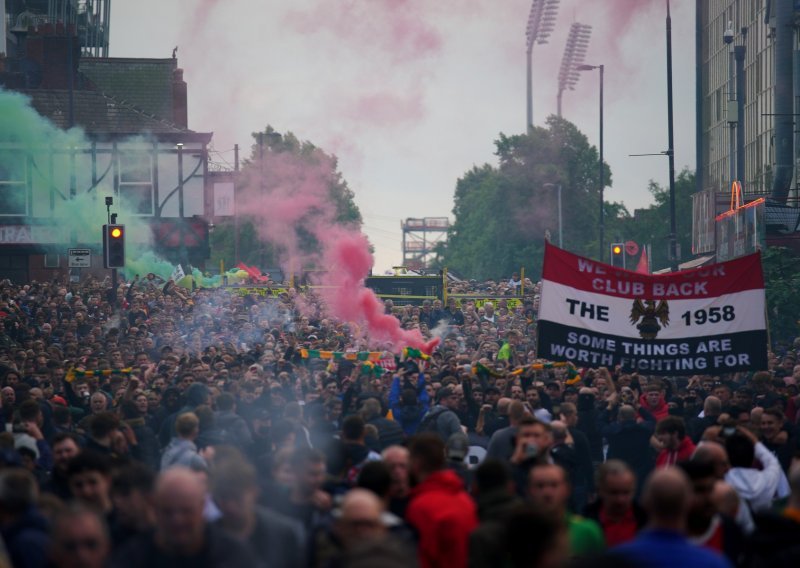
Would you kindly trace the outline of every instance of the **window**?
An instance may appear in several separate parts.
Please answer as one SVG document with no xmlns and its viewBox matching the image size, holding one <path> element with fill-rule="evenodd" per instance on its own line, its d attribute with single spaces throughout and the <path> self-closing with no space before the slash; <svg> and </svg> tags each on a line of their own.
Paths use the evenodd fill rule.
<svg viewBox="0 0 800 568">
<path fill-rule="evenodd" d="M 28 204 L 26 166 L 27 162 L 21 152 L 4 151 L 0 157 L 0 215 L 7 216 L 26 216 L 28 212 Z"/>
<path fill-rule="evenodd" d="M 44 268 L 60 268 L 60 255 L 56 254 L 44 254 Z"/>
<path fill-rule="evenodd" d="M 149 153 L 141 152 L 124 152 L 119 155 L 119 176 L 118 193 L 121 203 L 121 213 L 137 215 L 154 215 L 153 170 L 152 157 Z"/>
</svg>

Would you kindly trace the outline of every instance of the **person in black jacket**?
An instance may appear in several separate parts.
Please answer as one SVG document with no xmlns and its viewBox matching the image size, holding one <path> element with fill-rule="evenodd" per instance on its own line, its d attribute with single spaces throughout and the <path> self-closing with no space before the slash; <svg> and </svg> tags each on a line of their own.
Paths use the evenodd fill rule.
<svg viewBox="0 0 800 568">
<path fill-rule="evenodd" d="M 650 439 L 653 433 L 650 423 L 638 423 L 636 419 L 636 410 L 631 405 L 623 405 L 619 408 L 617 421 L 608 425 L 604 428 L 603 433 L 608 441 L 607 460 L 618 459 L 626 463 L 635 472 L 638 482 L 637 495 L 640 491 L 644 480 L 653 468 L 655 463 L 653 452 L 650 446 Z"/>
<path fill-rule="evenodd" d="M 156 528 L 154 533 L 131 538 L 121 547 L 115 551 L 111 564 L 112 568 L 139 568 L 143 566 L 194 566 L 206 568 L 249 568 L 260 565 L 247 545 L 217 526 L 208 524 L 203 515 L 205 504 L 205 488 L 199 476 L 186 468 L 176 467 L 161 474 L 156 487 Z"/>
<path fill-rule="evenodd" d="M 223 514 L 217 524 L 231 533 L 248 546 L 258 562 L 255 566 L 261 566 L 273 568 L 290 568 L 304 565 L 304 554 L 306 537 L 304 529 L 299 523 L 276 512 L 256 505 L 259 491 L 256 470 L 237 450 L 228 449 L 219 453 L 214 461 L 214 474 L 211 487 L 213 500 Z"/>
</svg>

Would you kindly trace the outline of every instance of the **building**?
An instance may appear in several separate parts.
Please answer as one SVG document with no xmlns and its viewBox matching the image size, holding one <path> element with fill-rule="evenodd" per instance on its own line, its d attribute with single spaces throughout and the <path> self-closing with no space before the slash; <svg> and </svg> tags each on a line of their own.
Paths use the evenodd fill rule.
<svg viewBox="0 0 800 568">
<path fill-rule="evenodd" d="M 208 181 L 208 148 L 212 135 L 188 129 L 188 90 L 176 57 L 160 59 L 108 58 L 110 0 L 0 0 L 7 16 L 0 47 L 6 54 L 0 60 L 0 96 L 16 122 L 0 131 L 0 277 L 19 281 L 48 279 L 67 272 L 69 248 L 89 249 L 92 253 L 92 271 L 102 270 L 101 226 L 113 212 L 126 227 L 129 252 L 139 248 L 152 250 L 168 261 L 202 266 L 208 255 L 208 219 L 213 210 L 212 187 Z M 105 207 L 109 196 L 114 205 Z"/>
<path fill-rule="evenodd" d="M 800 151 L 800 129 L 794 127 L 794 116 L 800 115 L 800 57 L 798 27 L 800 4 L 797 0 L 696 0 L 697 116 L 697 193 L 694 198 L 693 254 L 708 254 L 727 247 L 734 233 L 742 241 L 746 224 L 758 226 L 747 236 L 748 241 L 730 245 L 740 253 L 748 252 L 766 244 L 785 244 L 796 236 L 799 220 L 796 167 Z M 745 206 L 754 209 L 746 215 L 733 215 L 732 211 Z M 741 183 L 740 200 L 733 188 L 735 180 Z M 720 223 L 733 225 L 720 228 Z M 753 202 L 763 198 L 763 204 Z"/>
</svg>

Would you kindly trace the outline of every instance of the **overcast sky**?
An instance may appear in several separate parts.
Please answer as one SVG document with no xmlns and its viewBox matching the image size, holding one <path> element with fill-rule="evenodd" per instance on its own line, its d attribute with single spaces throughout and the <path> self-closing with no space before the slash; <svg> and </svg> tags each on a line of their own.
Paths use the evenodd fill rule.
<svg viewBox="0 0 800 568">
<path fill-rule="evenodd" d="M 111 55 L 115 57 L 170 57 L 175 45 L 189 88 L 189 125 L 193 130 L 214 132 L 213 147 L 232 164 L 234 143 L 249 149 L 250 133 L 270 123 L 280 132 L 291 131 L 339 157 L 340 169 L 354 191 L 364 219 L 364 229 L 376 249 L 376 270 L 401 263 L 401 218 L 451 215 L 455 180 L 474 165 L 495 162 L 493 142 L 499 133 L 514 134 L 525 130 L 525 29 L 531 0 L 159 0 L 111 3 Z M 557 75 L 566 36 L 573 20 L 594 26 L 586 63 L 605 65 L 605 157 L 613 173 L 613 188 L 607 188 L 606 199 L 624 202 L 630 210 L 651 204 L 647 184 L 651 178 L 666 186 L 668 171 L 666 157 L 632 158 L 627 154 L 663 151 L 667 146 L 665 24 L 666 0 L 562 0 L 555 31 L 548 43 L 534 48 L 534 122 L 539 125 L 556 110 Z M 676 167 L 694 167 L 694 1 L 672 0 L 676 129 Z M 583 75 L 575 91 L 564 94 L 563 111 L 596 145 L 598 138 L 598 75 L 594 72 Z M 569 217 L 569 204 L 564 205 L 564 222 L 581 222 Z"/>
</svg>

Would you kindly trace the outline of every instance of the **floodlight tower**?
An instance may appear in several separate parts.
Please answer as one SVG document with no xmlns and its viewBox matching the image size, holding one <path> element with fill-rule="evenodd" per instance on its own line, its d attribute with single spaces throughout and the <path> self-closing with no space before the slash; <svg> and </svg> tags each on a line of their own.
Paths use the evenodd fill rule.
<svg viewBox="0 0 800 568">
<path fill-rule="evenodd" d="M 571 26 L 563 54 L 558 77 L 557 116 L 562 117 L 562 98 L 564 90 L 574 90 L 580 76 L 578 66 L 583 65 L 588 48 L 592 27 L 589 25 L 582 24 L 575 22 Z"/>
<path fill-rule="evenodd" d="M 548 39 L 554 28 L 559 6 L 560 0 L 532 0 L 531 8 L 526 30 L 527 46 L 527 132 L 531 132 L 533 128 L 532 78 L 532 53 L 534 44 L 546 44 Z"/>
</svg>

